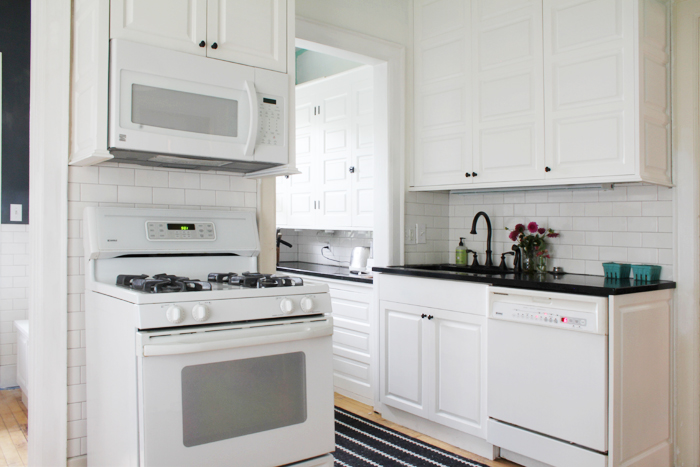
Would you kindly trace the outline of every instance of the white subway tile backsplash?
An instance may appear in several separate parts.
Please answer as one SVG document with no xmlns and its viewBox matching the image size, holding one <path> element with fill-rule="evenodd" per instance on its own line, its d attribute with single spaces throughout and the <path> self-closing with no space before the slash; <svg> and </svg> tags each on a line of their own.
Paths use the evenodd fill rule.
<svg viewBox="0 0 700 467">
<path fill-rule="evenodd" d="M 608 261 L 623 261 L 635 263 L 663 264 L 662 279 L 672 279 L 672 233 L 673 229 L 672 206 L 673 190 L 652 186 L 629 186 L 606 190 L 600 189 L 510 192 L 489 194 L 451 194 L 448 198 L 446 215 L 439 215 L 438 210 L 430 208 L 430 217 L 425 217 L 427 205 L 418 201 L 429 201 L 431 197 L 409 193 L 406 198 L 406 213 L 406 225 L 411 225 L 421 218 L 428 226 L 428 243 L 424 245 L 405 245 L 406 264 L 428 262 L 428 258 L 454 262 L 454 250 L 460 237 L 465 237 L 467 246 L 479 252 L 482 259 L 485 248 L 485 228 L 482 220 L 477 227 L 478 236 L 469 235 L 473 217 L 479 211 L 487 211 L 492 221 L 494 260 L 498 259 L 496 255 L 509 250 L 512 244 L 504 227 L 512 228 L 518 223 L 536 222 L 542 226 L 553 228 L 562 235 L 558 238 L 549 240 L 551 259 L 550 266 L 559 266 L 572 273 L 603 274 L 602 263 Z M 439 199 L 433 195 L 433 204 L 439 204 Z"/>
<path fill-rule="evenodd" d="M 110 167 L 99 167 L 99 184 L 121 185 L 123 186 L 134 185 L 135 177 L 134 169 Z"/>
<path fill-rule="evenodd" d="M 118 198 L 118 190 L 116 185 L 93 185 L 89 184 L 81 185 L 77 185 L 80 198 L 75 201 L 100 202 L 117 202 Z"/>
<path fill-rule="evenodd" d="M 169 174 L 169 186 L 173 188 L 200 189 L 200 174 L 176 171 L 170 171 Z"/>
<path fill-rule="evenodd" d="M 135 185 L 139 186 L 158 187 L 169 187 L 169 176 L 168 172 L 151 170 L 137 169 L 135 172 Z"/>
<path fill-rule="evenodd" d="M 216 191 L 205 190 L 185 189 L 185 204 L 189 205 L 208 206 L 216 206 Z"/>
</svg>

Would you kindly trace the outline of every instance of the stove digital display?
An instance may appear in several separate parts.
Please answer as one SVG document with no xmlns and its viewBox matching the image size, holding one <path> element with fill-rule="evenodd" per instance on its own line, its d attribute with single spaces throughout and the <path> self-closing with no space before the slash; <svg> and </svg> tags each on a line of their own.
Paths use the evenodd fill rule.
<svg viewBox="0 0 700 467">
<path fill-rule="evenodd" d="M 167 229 L 169 230 L 188 231 L 192 231 L 196 230 L 195 225 L 196 224 L 172 224 L 168 223 L 167 225 Z"/>
</svg>

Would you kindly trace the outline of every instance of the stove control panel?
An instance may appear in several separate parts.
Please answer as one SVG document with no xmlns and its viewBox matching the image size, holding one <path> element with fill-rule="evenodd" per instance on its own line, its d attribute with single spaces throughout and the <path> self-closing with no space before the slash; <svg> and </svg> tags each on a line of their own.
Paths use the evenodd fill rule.
<svg viewBox="0 0 700 467">
<path fill-rule="evenodd" d="M 183 240 L 206 240 L 211 241 L 216 240 L 216 230 L 213 222 L 179 222 L 175 223 L 171 222 L 149 221 L 146 224 L 146 231 L 148 240 L 154 241 Z"/>
</svg>

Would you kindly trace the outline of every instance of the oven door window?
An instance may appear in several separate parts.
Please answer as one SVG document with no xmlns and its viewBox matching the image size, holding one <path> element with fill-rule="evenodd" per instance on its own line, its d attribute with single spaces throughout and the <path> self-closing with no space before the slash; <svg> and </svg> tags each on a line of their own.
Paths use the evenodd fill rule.
<svg viewBox="0 0 700 467">
<path fill-rule="evenodd" d="M 238 136 L 238 100 L 167 89 L 133 83 L 131 94 L 131 122 L 135 124 L 201 134 L 234 137 Z"/>
<path fill-rule="evenodd" d="M 307 417 L 306 361 L 304 352 L 291 353 L 188 366 L 181 370 L 183 425 L 183 445 L 190 447 L 275 429 L 305 422 Z"/>
</svg>

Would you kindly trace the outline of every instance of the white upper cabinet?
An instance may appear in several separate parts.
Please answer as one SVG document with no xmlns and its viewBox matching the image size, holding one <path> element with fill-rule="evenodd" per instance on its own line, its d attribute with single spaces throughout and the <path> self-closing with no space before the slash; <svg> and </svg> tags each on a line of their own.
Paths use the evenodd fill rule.
<svg viewBox="0 0 700 467">
<path fill-rule="evenodd" d="M 286 26 L 287 8 L 286 0 L 208 0 L 207 21 L 207 40 L 210 45 L 207 51 L 209 57 L 282 72 L 286 72 L 287 36 Z"/>
<path fill-rule="evenodd" d="M 118 38 L 203 56 L 207 56 L 207 0 L 112 0 L 110 4 L 110 38 Z"/>
<path fill-rule="evenodd" d="M 415 123 L 416 143 L 412 189 L 459 189 L 641 181 L 671 185 L 669 83 L 670 69 L 668 0 L 435 0 L 415 3 Z M 439 56 L 445 61 L 426 59 L 434 48 L 447 43 L 471 43 L 471 60 L 459 50 Z M 454 93 L 454 89 L 466 89 L 472 94 L 463 113 L 454 96 L 434 108 L 430 104 L 432 96 Z"/>
<path fill-rule="evenodd" d="M 471 181 L 472 163 L 471 108 L 472 50 L 470 33 L 471 13 L 471 0 L 416 0 L 414 4 L 415 114 L 415 141 L 413 175 L 416 186 L 445 185 L 467 183 Z"/>
<path fill-rule="evenodd" d="M 542 155 L 544 144 L 544 118 L 542 78 L 543 69 L 542 36 L 542 4 L 540 0 L 473 0 L 474 10 L 472 25 L 474 68 L 473 79 L 473 101 L 474 183 L 493 182 L 504 180 L 528 180 L 544 178 Z"/>
<path fill-rule="evenodd" d="M 110 37 L 128 40 L 261 68 L 282 72 L 287 72 L 287 4 L 285 0 L 111 0 Z"/>
<path fill-rule="evenodd" d="M 333 229 L 372 229 L 374 213 L 374 167 L 373 80 L 371 67 L 360 67 L 331 77 L 299 85 L 296 90 L 296 167 L 302 173 L 288 177 L 288 181 L 278 181 L 277 188 L 278 210 L 288 210 L 278 214 L 277 225 L 287 227 Z"/>
</svg>

